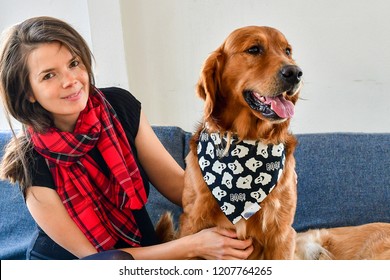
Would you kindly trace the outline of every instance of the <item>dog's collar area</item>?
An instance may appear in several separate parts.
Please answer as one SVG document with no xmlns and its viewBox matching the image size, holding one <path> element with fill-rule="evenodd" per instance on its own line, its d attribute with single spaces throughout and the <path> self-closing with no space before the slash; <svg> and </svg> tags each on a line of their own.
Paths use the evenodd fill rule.
<svg viewBox="0 0 390 280">
<path fill-rule="evenodd" d="M 275 120 L 286 119 L 292 118 L 294 114 L 294 109 L 295 107 L 293 103 L 285 98 L 283 94 L 278 95 L 274 97 L 270 97 L 262 96 L 258 93 L 254 91 L 246 91 L 242 94 L 244 94 L 244 98 L 247 103 L 250 107 L 252 109 L 261 113 L 265 117 L 269 119 Z"/>
<path fill-rule="evenodd" d="M 282 174 L 285 160 L 285 150 L 283 144 L 275 145 L 270 144 L 266 145 L 260 141 L 250 140 L 238 141 L 235 136 L 230 137 L 222 136 L 218 132 L 209 133 L 205 130 L 200 133 L 197 151 L 199 164 L 204 180 L 226 217 L 234 224 L 243 218 L 248 219 L 254 214 L 261 209 L 260 204 L 273 189 Z"/>
</svg>

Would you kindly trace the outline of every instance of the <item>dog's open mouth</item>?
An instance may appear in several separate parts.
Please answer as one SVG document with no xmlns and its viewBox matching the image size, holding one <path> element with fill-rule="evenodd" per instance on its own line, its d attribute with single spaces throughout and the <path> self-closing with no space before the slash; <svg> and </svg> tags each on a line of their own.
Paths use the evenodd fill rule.
<svg viewBox="0 0 390 280">
<path fill-rule="evenodd" d="M 290 101 L 286 99 L 283 94 L 272 97 L 261 96 L 259 93 L 252 91 L 244 91 L 244 97 L 249 106 L 254 110 L 259 112 L 265 117 L 271 119 L 286 119 L 291 118 L 294 114 L 294 104 Z"/>
</svg>

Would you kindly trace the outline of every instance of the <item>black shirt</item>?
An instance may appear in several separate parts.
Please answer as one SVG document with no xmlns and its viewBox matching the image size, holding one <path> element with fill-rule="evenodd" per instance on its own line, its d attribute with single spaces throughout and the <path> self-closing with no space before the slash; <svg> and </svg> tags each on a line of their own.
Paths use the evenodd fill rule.
<svg viewBox="0 0 390 280">
<path fill-rule="evenodd" d="M 131 148 L 136 162 L 139 168 L 147 194 L 149 194 L 149 181 L 147 176 L 139 161 L 135 144 L 135 140 L 139 127 L 141 108 L 141 104 L 136 98 L 127 91 L 119 88 L 102 88 L 101 90 L 110 104 L 114 109 L 123 127 Z M 76 259 L 76 257 L 53 241 L 43 230 L 38 227 L 36 236 L 33 240 L 31 245 L 27 253 L 27 258 L 38 259 Z M 32 182 L 34 186 L 41 186 L 56 189 L 52 176 L 43 156 L 34 151 L 34 163 L 32 167 Z M 156 239 L 154 227 L 144 206 L 142 209 L 132 211 L 142 235 L 141 246 L 146 246 L 156 244 Z M 104 173 L 108 174 L 108 168 L 103 158 L 97 148 L 93 148 L 89 153 L 99 165 Z M 114 248 L 120 248 L 131 247 L 124 240 L 119 240 Z"/>
</svg>

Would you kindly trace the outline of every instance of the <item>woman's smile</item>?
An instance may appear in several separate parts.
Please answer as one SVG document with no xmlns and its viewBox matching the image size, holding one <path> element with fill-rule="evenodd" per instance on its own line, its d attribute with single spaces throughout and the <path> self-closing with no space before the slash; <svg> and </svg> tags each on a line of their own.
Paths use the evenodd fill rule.
<svg viewBox="0 0 390 280">
<path fill-rule="evenodd" d="M 73 54 L 63 45 L 53 41 L 53 43 L 45 43 L 40 45 L 30 53 L 28 60 L 28 65 L 30 73 L 29 77 L 32 90 L 32 94 L 28 99 L 33 103 L 38 102 L 41 106 L 52 114 L 55 124 L 60 130 L 67 131 L 72 131 L 80 113 L 85 107 L 88 99 L 89 91 L 89 76 L 85 67 L 81 59 Z"/>
<path fill-rule="evenodd" d="M 81 89 L 75 93 L 68 96 L 61 98 L 63 99 L 71 101 L 76 101 L 80 99 L 81 97 L 82 91 Z"/>
</svg>

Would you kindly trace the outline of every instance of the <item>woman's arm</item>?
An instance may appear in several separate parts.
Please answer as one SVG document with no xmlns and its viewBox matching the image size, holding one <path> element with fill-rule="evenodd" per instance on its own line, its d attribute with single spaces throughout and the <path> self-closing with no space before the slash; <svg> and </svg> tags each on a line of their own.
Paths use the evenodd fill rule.
<svg viewBox="0 0 390 280">
<path fill-rule="evenodd" d="M 175 260 L 194 258 L 198 257 L 206 259 L 247 259 L 253 250 L 252 242 L 250 239 L 246 240 L 238 240 L 234 231 L 220 228 L 209 228 L 192 235 L 186 236 L 176 240 L 161 244 L 148 247 L 132 248 L 120 249 L 131 254 L 136 260 L 159 259 L 177 259 Z"/>
<path fill-rule="evenodd" d="M 202 231 L 196 234 L 176 240 L 158 245 L 138 248 L 127 248 L 122 250 L 132 254 L 135 259 L 186 259 L 196 257 L 196 256 L 208 259 L 243 259 L 247 258 L 253 249 L 251 240 L 237 240 L 234 232 L 224 229 L 211 228 Z M 55 190 L 45 187 L 34 186 L 27 189 L 26 201 L 28 209 L 39 226 L 58 244 L 76 256 L 80 258 L 97 253 L 97 251 L 80 230 L 70 217 Z"/>
<path fill-rule="evenodd" d="M 151 182 L 159 191 L 161 193 L 171 201 L 177 205 L 181 206 L 182 193 L 184 185 L 184 171 L 180 166 L 168 152 L 159 140 L 141 110 L 139 129 L 135 140 L 135 144 L 138 152 L 138 157 Z"/>
<path fill-rule="evenodd" d="M 61 200 L 56 191 L 46 187 L 32 186 L 27 189 L 26 202 L 28 208 L 32 216 L 36 222 L 43 230 L 47 234 L 58 244 L 76 256 L 80 258 L 96 253 L 97 251 L 70 217 Z"/>
</svg>

